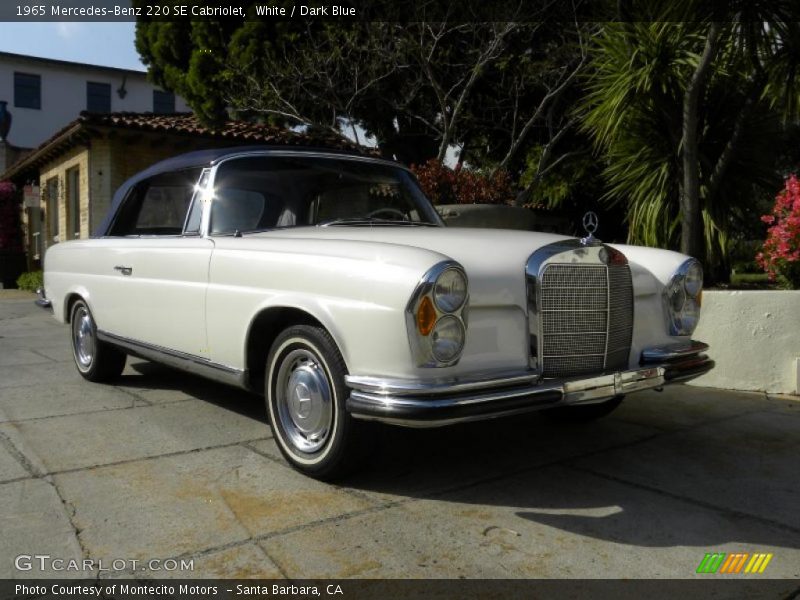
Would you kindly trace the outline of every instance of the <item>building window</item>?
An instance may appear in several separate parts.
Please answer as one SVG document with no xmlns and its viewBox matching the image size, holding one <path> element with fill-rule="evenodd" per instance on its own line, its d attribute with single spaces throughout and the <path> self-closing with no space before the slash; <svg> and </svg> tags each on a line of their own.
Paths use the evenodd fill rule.
<svg viewBox="0 0 800 600">
<path fill-rule="evenodd" d="M 58 178 L 54 177 L 46 181 L 46 207 L 48 227 L 48 237 L 46 247 L 59 241 L 59 202 L 58 193 L 59 191 Z"/>
<path fill-rule="evenodd" d="M 103 113 L 107 113 L 111 112 L 111 85 L 106 83 L 87 82 L 87 110 L 90 112 Z"/>
<path fill-rule="evenodd" d="M 67 239 L 76 239 L 80 238 L 80 190 L 79 183 L 80 173 L 79 166 L 66 171 L 66 193 L 67 215 L 67 229 L 66 233 Z"/>
<path fill-rule="evenodd" d="M 157 90 L 153 90 L 153 112 L 156 114 L 169 114 L 175 112 L 175 98 L 174 93 Z"/>
<path fill-rule="evenodd" d="M 36 109 L 41 110 L 41 75 L 14 72 L 14 103 L 15 107 Z"/>
</svg>

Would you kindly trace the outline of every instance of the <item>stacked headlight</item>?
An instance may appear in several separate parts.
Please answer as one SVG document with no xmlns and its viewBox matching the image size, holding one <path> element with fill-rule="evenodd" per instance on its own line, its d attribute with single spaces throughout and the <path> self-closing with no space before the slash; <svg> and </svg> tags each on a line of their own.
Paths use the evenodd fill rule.
<svg viewBox="0 0 800 600">
<path fill-rule="evenodd" d="M 669 284 L 665 289 L 665 298 L 669 321 L 669 334 L 675 336 L 692 335 L 698 323 L 702 298 L 703 274 L 702 266 L 696 259 L 687 259 L 678 269 L 672 277 Z"/>
<path fill-rule="evenodd" d="M 410 342 L 417 366 L 430 367 L 439 367 L 450 366 L 456 363 L 460 357 L 466 341 L 466 310 L 468 299 L 468 285 L 466 276 L 461 266 L 453 261 L 446 261 L 437 265 L 427 273 L 415 291 L 408 308 Z"/>
</svg>

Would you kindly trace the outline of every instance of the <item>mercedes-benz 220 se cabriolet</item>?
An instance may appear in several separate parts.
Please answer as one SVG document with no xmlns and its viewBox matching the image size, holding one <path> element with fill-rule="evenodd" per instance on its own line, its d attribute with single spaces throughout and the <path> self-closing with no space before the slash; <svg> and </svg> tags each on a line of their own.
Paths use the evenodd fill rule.
<svg viewBox="0 0 800 600">
<path fill-rule="evenodd" d="M 364 451 L 364 419 L 406 426 L 436 426 L 544 409 L 566 418 L 591 419 L 612 411 L 626 394 L 691 379 L 713 368 L 704 344 L 691 339 L 700 313 L 703 273 L 697 260 L 671 251 L 602 243 L 591 234 L 597 222 L 590 213 L 585 220 L 589 235 L 582 239 L 533 232 L 446 227 L 409 170 L 393 162 L 354 154 L 303 149 L 243 148 L 190 153 L 162 162 L 131 178 L 116 193 L 108 216 L 91 239 L 60 243 L 47 250 L 42 303 L 50 303 L 57 319 L 69 324 L 75 365 L 84 379 L 104 382 L 121 374 L 127 355 L 142 357 L 264 394 L 274 438 L 286 459 L 299 471 L 327 480 L 345 472 Z"/>
</svg>

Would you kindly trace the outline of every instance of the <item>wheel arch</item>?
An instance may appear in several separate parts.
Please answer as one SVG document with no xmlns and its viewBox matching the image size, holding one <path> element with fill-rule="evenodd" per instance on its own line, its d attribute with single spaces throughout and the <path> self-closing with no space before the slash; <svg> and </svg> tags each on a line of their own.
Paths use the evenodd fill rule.
<svg viewBox="0 0 800 600">
<path fill-rule="evenodd" d="M 347 360 L 341 340 L 334 328 L 329 326 L 321 319 L 306 309 L 293 306 L 274 306 L 261 309 L 252 319 L 247 330 L 245 346 L 245 363 L 247 371 L 247 386 L 252 391 L 262 393 L 264 388 L 264 381 L 267 355 L 274 341 L 281 332 L 292 325 L 310 325 L 322 328 L 332 337 L 347 365 Z"/>
<path fill-rule="evenodd" d="M 71 321 L 71 315 L 73 307 L 76 301 L 81 300 L 86 303 L 91 312 L 92 308 L 85 292 L 81 290 L 73 290 L 66 294 L 64 298 L 63 306 L 64 322 L 69 324 Z"/>
</svg>

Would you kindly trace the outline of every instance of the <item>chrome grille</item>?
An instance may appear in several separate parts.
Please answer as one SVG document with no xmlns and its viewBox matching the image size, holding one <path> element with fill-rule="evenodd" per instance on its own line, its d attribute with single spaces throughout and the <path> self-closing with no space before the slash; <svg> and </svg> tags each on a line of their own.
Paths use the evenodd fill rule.
<svg viewBox="0 0 800 600">
<path fill-rule="evenodd" d="M 628 265 L 555 264 L 545 266 L 540 282 L 539 315 L 541 322 L 540 362 L 544 377 L 561 377 L 626 369 L 630 350 L 633 319 L 633 307 L 631 274 Z"/>
</svg>

